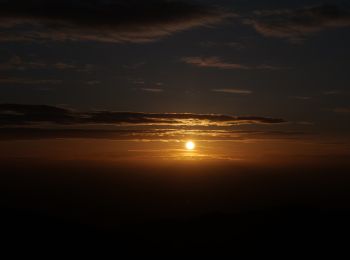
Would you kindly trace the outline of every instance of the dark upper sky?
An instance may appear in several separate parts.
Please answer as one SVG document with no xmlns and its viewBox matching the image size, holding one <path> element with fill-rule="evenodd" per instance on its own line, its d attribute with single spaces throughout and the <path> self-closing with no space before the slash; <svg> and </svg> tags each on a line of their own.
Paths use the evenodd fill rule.
<svg viewBox="0 0 350 260">
<path fill-rule="evenodd" d="M 75 109 L 81 111 L 103 110 L 155 113 L 174 113 L 225 114 L 237 116 L 266 117 L 290 122 L 290 128 L 299 128 L 338 135 L 346 135 L 350 129 L 349 81 L 350 41 L 350 4 L 346 1 L 334 1 L 328 2 L 299 0 L 287 1 L 223 1 L 171 1 L 159 0 L 145 1 L 127 0 L 84 1 L 0 0 L 0 92 L 0 103 L 43 105 Z M 17 110 L 6 111 L 6 106 L 1 108 L 5 123 Z"/>
</svg>

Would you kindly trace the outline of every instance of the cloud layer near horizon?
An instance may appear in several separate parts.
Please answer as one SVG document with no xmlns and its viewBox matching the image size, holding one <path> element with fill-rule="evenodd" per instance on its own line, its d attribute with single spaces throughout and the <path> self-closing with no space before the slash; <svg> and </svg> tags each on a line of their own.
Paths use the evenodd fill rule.
<svg viewBox="0 0 350 260">
<path fill-rule="evenodd" d="M 85 125 L 89 124 L 104 125 L 145 125 L 194 126 L 228 126 L 244 124 L 277 124 L 287 122 L 283 119 L 255 116 L 237 116 L 217 114 L 174 113 L 151 113 L 137 112 L 101 111 L 93 111 L 81 112 L 59 107 L 44 105 L 31 105 L 9 104 L 0 104 L 0 122 L 2 126 L 40 124 L 47 123 L 62 125 Z"/>
<path fill-rule="evenodd" d="M 78 0 L 74 1 L 62 0 L 45 1 L 41 0 L 0 0 L 0 41 L 18 41 L 51 40 L 65 41 L 66 40 L 79 41 L 122 42 L 148 42 L 182 31 L 201 26 L 212 25 L 221 22 L 226 18 L 232 15 L 220 9 L 186 1 L 172 1 L 160 0 L 140 1 L 134 0 L 84 1 Z"/>
<path fill-rule="evenodd" d="M 310 138 L 313 134 L 312 133 L 289 131 L 264 131 L 242 130 L 220 130 L 216 129 L 210 130 L 206 130 L 162 129 L 99 129 L 65 128 L 61 129 L 57 128 L 20 127 L 19 127 L 7 127 L 3 128 L 0 128 L 0 141 L 21 140 L 61 139 L 104 139 L 108 140 L 151 141 L 179 141 L 183 140 L 194 139 L 197 141 L 230 141 L 263 140 L 300 140 L 306 137 Z"/>
<path fill-rule="evenodd" d="M 61 138 L 65 139 L 78 138 L 120 140 L 164 140 L 168 141 L 190 139 L 209 141 L 214 140 L 225 140 L 236 141 L 262 139 L 285 139 L 296 138 L 304 133 L 286 132 L 281 131 L 241 130 L 231 126 L 250 125 L 276 125 L 287 122 L 283 119 L 257 116 L 238 116 L 218 114 L 174 113 L 125 112 L 104 110 L 86 111 L 79 111 L 55 106 L 43 105 L 0 104 L 0 140 L 15 140 L 50 139 Z"/>
</svg>

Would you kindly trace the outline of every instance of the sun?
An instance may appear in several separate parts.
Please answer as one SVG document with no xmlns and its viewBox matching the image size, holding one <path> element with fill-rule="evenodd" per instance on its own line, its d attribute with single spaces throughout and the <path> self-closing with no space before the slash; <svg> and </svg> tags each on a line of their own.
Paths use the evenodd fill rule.
<svg viewBox="0 0 350 260">
<path fill-rule="evenodd" d="M 187 141 L 185 145 L 186 149 L 189 150 L 194 150 L 196 146 L 194 142 L 192 141 Z"/>
</svg>

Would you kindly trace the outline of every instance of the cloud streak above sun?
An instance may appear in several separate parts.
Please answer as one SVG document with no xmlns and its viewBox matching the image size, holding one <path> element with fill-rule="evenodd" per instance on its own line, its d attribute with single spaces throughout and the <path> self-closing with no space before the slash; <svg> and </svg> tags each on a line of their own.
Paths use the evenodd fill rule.
<svg viewBox="0 0 350 260">
<path fill-rule="evenodd" d="M 22 140 L 57 139 L 99 139 L 114 140 L 137 141 L 178 141 L 192 139 L 199 141 L 242 141 L 265 140 L 300 140 L 304 138 L 311 138 L 313 134 L 304 132 L 282 131 L 260 131 L 238 130 L 220 130 L 216 129 L 210 130 L 205 130 L 161 129 L 97 129 L 67 128 L 50 128 L 28 127 L 9 127 L 5 128 L 0 128 L 0 140 Z"/>
<path fill-rule="evenodd" d="M 55 106 L 41 105 L 0 104 L 0 140 L 53 139 L 59 138 L 67 139 L 76 138 L 121 140 L 176 141 L 194 138 L 203 141 L 223 140 L 240 141 L 272 138 L 273 139 L 289 139 L 300 135 L 300 133 L 274 131 L 240 130 L 236 127 L 243 125 L 260 125 L 271 126 L 286 123 L 284 119 L 256 116 L 237 116 L 218 114 L 172 113 L 121 112 L 104 110 L 94 111 L 79 111 Z"/>
<path fill-rule="evenodd" d="M 39 105 L 0 104 L 0 122 L 3 126 L 10 125 L 24 125 L 48 123 L 63 125 L 86 125 L 90 124 L 103 125 L 144 125 L 187 126 L 229 126 L 245 124 L 278 124 L 287 122 L 283 119 L 257 116 L 237 116 L 217 114 L 174 113 L 151 113 L 137 112 L 101 111 L 92 111 L 82 112 L 53 106 Z"/>
<path fill-rule="evenodd" d="M 0 0 L 0 26 L 2 30 L 0 34 L 0 41 L 44 41 L 49 40 L 64 41 L 68 40 L 75 41 L 92 41 L 117 43 L 124 42 L 149 42 L 192 28 L 217 24 L 233 15 L 218 8 L 201 5 L 186 1 L 171 1 L 161 0 L 139 1 L 135 0 L 81 1 L 55 0 L 51 1 L 37 0 Z"/>
</svg>

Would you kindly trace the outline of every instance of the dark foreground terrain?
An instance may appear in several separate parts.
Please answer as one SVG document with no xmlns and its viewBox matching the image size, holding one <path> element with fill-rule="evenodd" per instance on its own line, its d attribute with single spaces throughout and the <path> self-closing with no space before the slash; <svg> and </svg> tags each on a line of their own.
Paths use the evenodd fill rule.
<svg viewBox="0 0 350 260">
<path fill-rule="evenodd" d="M 152 166 L 142 165 L 133 167 L 116 164 L 106 164 L 78 162 L 47 162 L 35 163 L 22 160 L 2 162 L 0 179 L 1 233 L 3 248 L 12 248 L 23 253 L 24 248 L 41 251 L 45 248 L 62 252 L 68 249 L 83 248 L 84 252 L 99 248 L 116 252 L 127 249 L 131 253 L 149 252 L 167 249 L 176 252 L 186 249 L 202 251 L 206 249 L 254 252 L 282 250 L 285 257 L 300 249 L 321 253 L 325 250 L 330 250 L 334 253 L 346 252 L 349 247 L 350 221 L 350 173 L 347 167 L 252 167 L 214 164 L 201 166 L 193 164 Z"/>
</svg>

